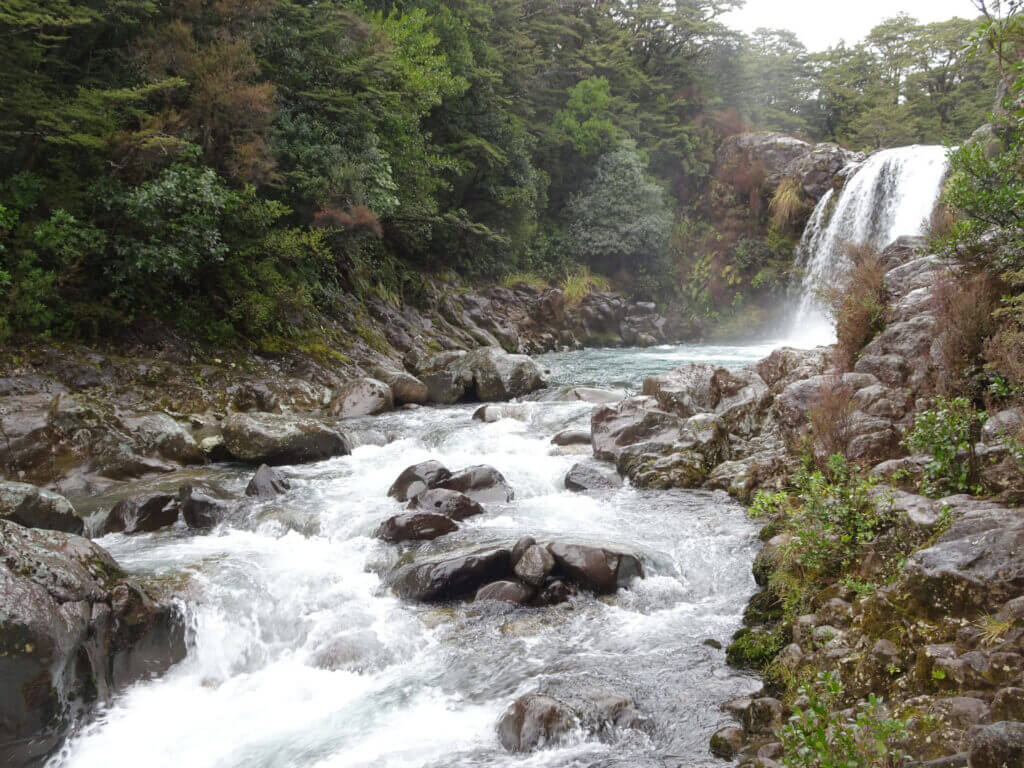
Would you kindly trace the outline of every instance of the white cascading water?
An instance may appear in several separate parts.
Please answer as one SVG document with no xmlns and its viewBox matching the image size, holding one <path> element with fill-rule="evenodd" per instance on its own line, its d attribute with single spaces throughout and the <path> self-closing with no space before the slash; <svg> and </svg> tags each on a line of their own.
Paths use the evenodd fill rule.
<svg viewBox="0 0 1024 768">
<path fill-rule="evenodd" d="M 937 202 L 948 166 L 947 149 L 942 146 L 916 145 L 881 151 L 871 156 L 849 179 L 836 200 L 834 191 L 829 191 L 819 202 L 808 224 L 798 249 L 797 259 L 804 272 L 797 305 L 789 335 L 793 346 L 810 347 L 834 343 L 835 330 L 818 297 L 818 291 L 843 279 L 849 266 L 846 250 L 850 244 L 862 244 L 881 249 L 900 237 L 923 234 Z"/>
</svg>

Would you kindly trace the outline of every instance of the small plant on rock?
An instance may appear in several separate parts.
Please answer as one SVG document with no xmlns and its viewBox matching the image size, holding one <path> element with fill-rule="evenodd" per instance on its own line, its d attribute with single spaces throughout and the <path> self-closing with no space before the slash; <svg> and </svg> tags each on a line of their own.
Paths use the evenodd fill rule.
<svg viewBox="0 0 1024 768">
<path fill-rule="evenodd" d="M 986 412 L 976 410 L 969 400 L 962 397 L 950 398 L 938 397 L 933 408 L 918 413 L 904 443 L 909 450 L 930 454 L 931 460 L 927 465 L 921 485 L 921 492 L 933 497 L 976 490 L 973 484 L 976 468 L 974 445 L 988 416 Z"/>
<path fill-rule="evenodd" d="M 843 687 L 836 673 L 822 673 L 814 684 L 801 687 L 800 692 L 808 700 L 805 706 L 796 708 L 793 716 L 780 733 L 784 751 L 781 762 L 789 768 L 900 768 L 908 764 L 908 758 L 889 746 L 894 739 L 907 736 L 906 723 L 887 714 L 880 699 L 872 694 L 866 701 L 861 702 L 851 711 L 842 709 Z"/>
</svg>

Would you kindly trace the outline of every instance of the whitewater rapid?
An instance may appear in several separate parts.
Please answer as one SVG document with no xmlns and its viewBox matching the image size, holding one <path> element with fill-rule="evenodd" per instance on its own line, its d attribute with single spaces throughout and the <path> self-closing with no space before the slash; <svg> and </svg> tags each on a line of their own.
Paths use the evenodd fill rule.
<svg viewBox="0 0 1024 768">
<path fill-rule="evenodd" d="M 161 678 L 133 685 L 69 740 L 51 762 L 52 768 L 166 767 L 217 768 L 488 766 L 712 766 L 707 738 L 729 719 L 719 709 L 723 701 L 758 690 L 759 681 L 726 665 L 723 652 L 704 641 L 728 642 L 755 587 L 749 568 L 759 543 L 742 507 L 720 492 L 614 490 L 579 496 L 562 489 L 565 471 L 587 455 L 562 455 L 549 441 L 561 429 L 589 426 L 590 404 L 539 400 L 527 403 L 528 417 L 487 424 L 472 420 L 473 407 L 425 408 L 364 420 L 352 425 L 360 444 L 351 456 L 283 470 L 293 485 L 288 495 L 252 505 L 244 520 L 222 525 L 209 535 L 195 535 L 182 527 L 153 534 L 108 536 L 99 540 L 130 573 L 172 585 L 183 597 L 191 626 L 188 657 Z M 399 601 L 381 579 L 400 551 L 373 538 L 375 527 L 400 509 L 385 493 L 402 468 L 432 457 L 455 469 L 484 462 L 502 471 L 517 494 L 513 503 L 487 505 L 487 514 L 465 522 L 455 534 L 422 545 L 424 553 L 493 542 L 568 537 L 640 552 L 648 577 L 612 597 L 576 596 L 566 605 L 541 609 L 466 604 L 424 605 Z M 625 730 L 603 740 L 585 733 L 527 756 L 507 754 L 498 742 L 494 724 L 511 701 L 546 682 L 603 686 L 630 695 L 650 724 L 646 732 Z M 580 352 L 544 357 L 556 382 L 587 384 L 638 381 L 640 371 L 665 371 L 679 364 L 674 356 L 702 357 L 701 348 Z M 201 478 L 240 493 L 252 471 L 224 465 L 201 471 Z M 764 348 L 705 348 L 703 357 L 733 366 L 761 357 Z M 130 486 L 90 503 L 98 509 L 131 492 L 181 483 L 180 475 Z"/>
</svg>

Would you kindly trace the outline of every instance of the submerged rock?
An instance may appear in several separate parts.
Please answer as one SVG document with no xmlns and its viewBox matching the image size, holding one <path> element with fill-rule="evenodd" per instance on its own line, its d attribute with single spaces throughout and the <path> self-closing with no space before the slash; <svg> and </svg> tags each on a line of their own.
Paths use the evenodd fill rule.
<svg viewBox="0 0 1024 768">
<path fill-rule="evenodd" d="M 119 501 L 110 511 L 100 526 L 96 534 L 101 536 L 113 533 L 122 532 L 128 534 L 151 532 L 173 525 L 179 518 L 180 506 L 176 496 L 164 493 L 150 493 L 130 497 Z"/>
<path fill-rule="evenodd" d="M 510 752 L 528 752 L 556 742 L 573 728 L 576 722 L 575 713 L 566 705 L 551 697 L 535 694 L 529 694 L 516 700 L 510 709 L 502 717 L 498 724 L 498 737 L 503 747 Z"/>
<path fill-rule="evenodd" d="M 222 429 L 226 450 L 237 460 L 253 463 L 264 463 L 272 466 L 309 463 L 351 454 L 351 445 L 344 435 L 316 420 L 262 413 L 258 414 L 233 414 L 225 420 Z"/>
<path fill-rule="evenodd" d="M 41 528 L 79 534 L 84 533 L 84 522 L 67 499 L 59 494 L 25 483 L 0 481 L 0 518 L 31 528 Z"/>
<path fill-rule="evenodd" d="M 81 537 L 63 532 L 32 530 L 0 519 L 0 670 L 0 765 L 21 766 L 35 762 L 55 748 L 83 708 L 109 700 L 112 692 L 134 681 L 160 673 L 185 656 L 185 626 L 172 605 L 156 599 L 127 577 L 104 549 Z"/>
<path fill-rule="evenodd" d="M 177 502 L 180 506 L 183 519 L 189 528 L 203 530 L 212 528 L 223 520 L 229 509 L 228 504 L 222 499 L 218 497 L 219 493 L 214 489 L 202 485 L 186 484 L 179 489 Z"/>
<path fill-rule="evenodd" d="M 489 600 L 517 604 L 524 604 L 530 601 L 534 595 L 534 589 L 522 582 L 511 580 L 502 580 L 485 585 L 478 590 L 474 599 L 475 602 L 485 601 Z"/>
</svg>

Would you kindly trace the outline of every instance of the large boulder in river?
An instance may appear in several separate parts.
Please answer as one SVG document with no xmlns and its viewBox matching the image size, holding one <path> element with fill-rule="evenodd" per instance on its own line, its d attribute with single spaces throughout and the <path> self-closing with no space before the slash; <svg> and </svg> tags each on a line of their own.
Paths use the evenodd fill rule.
<svg viewBox="0 0 1024 768">
<path fill-rule="evenodd" d="M 410 501 L 422 492 L 435 487 L 440 482 L 447 479 L 451 476 L 451 472 L 439 462 L 435 460 L 429 460 L 406 468 L 393 483 L 388 492 L 389 496 L 401 502 Z"/>
<path fill-rule="evenodd" d="M 100 525 L 97 535 L 104 535 L 121 532 L 128 534 L 151 532 L 173 525 L 179 517 L 180 507 L 176 496 L 157 492 L 138 495 L 123 499 L 114 506 Z"/>
<path fill-rule="evenodd" d="M 381 413 L 394 409 L 394 398 L 391 388 L 383 382 L 370 378 L 363 378 L 350 382 L 342 387 L 329 405 L 329 412 L 333 415 L 345 419 L 354 418 Z"/>
<path fill-rule="evenodd" d="M 484 510 L 481 504 L 463 493 L 443 488 L 432 488 L 416 495 L 409 504 L 409 510 L 420 510 L 459 521 L 482 514 Z"/>
<path fill-rule="evenodd" d="M 670 373 L 646 378 L 643 385 L 643 395 L 654 397 L 661 409 L 686 419 L 699 414 L 712 413 L 719 417 L 728 432 L 745 436 L 754 434 L 760 429 L 761 417 L 771 402 L 771 392 L 758 373 L 750 368 L 733 371 L 703 363 L 692 363 L 679 367 Z"/>
<path fill-rule="evenodd" d="M 449 554 L 400 566 L 391 576 L 391 585 L 398 596 L 408 599 L 426 602 L 434 602 L 458 599 L 473 595 L 483 585 L 506 578 L 512 574 L 511 551 L 505 548 L 490 548 L 455 555 Z"/>
<path fill-rule="evenodd" d="M 247 486 L 245 490 L 245 495 L 259 499 L 268 499 L 284 493 L 290 489 L 290 484 L 288 480 L 275 470 L 264 464 L 259 467 Z"/>
<path fill-rule="evenodd" d="M 80 534 L 84 532 L 84 522 L 67 499 L 56 493 L 26 483 L 8 482 L 0 482 L 0 519 L 5 519 L 26 527 L 48 529 Z"/>
<path fill-rule="evenodd" d="M 598 459 L 615 462 L 626 447 L 639 443 L 649 443 L 670 446 L 678 440 L 683 430 L 683 421 L 676 416 L 659 409 L 654 398 L 632 398 L 622 402 L 597 408 L 593 411 L 591 426 L 594 454 Z"/>
<path fill-rule="evenodd" d="M 564 485 L 566 489 L 577 493 L 598 490 L 612 490 L 622 487 L 622 480 L 616 471 L 606 467 L 584 462 L 574 465 L 565 476 Z"/>
<path fill-rule="evenodd" d="M 113 691 L 134 681 L 160 673 L 185 656 L 185 626 L 172 604 L 157 599 L 136 583 L 128 579 L 108 553 L 94 543 L 73 534 L 26 528 L 0 519 L 0 655 L 0 764 L 7 766 L 35 764 L 56 746 L 80 713 L 93 704 L 108 701 Z"/>
<path fill-rule="evenodd" d="M 374 378 L 387 384 L 391 389 L 393 397 L 394 405 L 399 406 L 413 404 L 423 404 L 429 401 L 429 390 L 425 383 L 409 373 L 377 366 L 373 371 Z"/>
<path fill-rule="evenodd" d="M 631 554 L 613 551 L 600 547 L 554 542 L 547 547 L 554 559 L 558 570 L 566 575 L 572 582 L 585 589 L 601 594 L 610 594 L 629 584 L 634 578 L 643 577 L 643 568 L 638 558 Z"/>
<path fill-rule="evenodd" d="M 506 503 L 512 501 L 514 497 L 514 493 L 502 474 L 494 468 L 486 465 L 480 465 L 463 469 L 434 485 L 435 488 L 457 491 L 480 503 Z"/>
<path fill-rule="evenodd" d="M 510 752 L 529 752 L 541 747 L 555 743 L 573 729 L 578 719 L 570 707 L 551 697 L 535 694 L 528 694 L 517 699 L 508 711 L 503 715 L 498 724 L 498 737 L 503 747 Z"/>
<path fill-rule="evenodd" d="M 499 348 L 493 347 L 485 347 L 473 351 L 458 359 L 454 364 L 456 371 L 463 373 L 466 378 L 472 376 L 472 386 L 469 392 L 478 400 L 484 402 L 506 401 L 523 396 L 544 387 L 545 383 L 541 367 L 529 357 L 524 355 L 512 355 Z"/>
<path fill-rule="evenodd" d="M 344 435 L 316 420 L 271 414 L 236 414 L 229 415 L 222 427 L 225 446 L 232 457 L 238 460 L 256 464 L 263 463 L 273 466 L 278 465 L 311 463 L 351 453 L 351 445 Z"/>
</svg>

